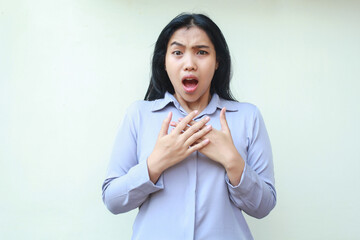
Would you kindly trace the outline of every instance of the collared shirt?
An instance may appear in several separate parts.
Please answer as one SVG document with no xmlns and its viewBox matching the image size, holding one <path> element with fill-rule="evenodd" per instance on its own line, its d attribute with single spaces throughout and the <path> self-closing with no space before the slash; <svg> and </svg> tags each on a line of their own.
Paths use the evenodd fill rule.
<svg viewBox="0 0 360 240">
<path fill-rule="evenodd" d="M 231 184 L 223 167 L 199 152 L 195 152 L 181 162 L 164 171 L 155 185 L 150 181 L 147 165 L 147 159 L 153 150 L 163 121 L 171 110 L 174 121 L 188 115 L 172 94 L 166 93 L 164 98 L 153 101 L 137 101 L 129 107 L 117 135 L 109 165 L 106 178 L 103 184 L 103 200 L 108 209 L 115 214 L 126 212 L 139 207 L 139 211 L 134 223 L 132 240 L 225 240 L 253 239 L 242 212 L 254 217 L 261 218 L 267 215 L 274 207 L 276 203 L 272 154 L 269 138 L 261 115 L 257 107 L 251 104 L 225 100 L 214 94 L 208 105 L 194 120 L 198 120 L 208 115 L 213 128 L 220 129 L 220 110 L 226 106 L 226 117 L 235 146 L 245 162 L 245 167 L 239 184 L 235 187 Z"/>
</svg>

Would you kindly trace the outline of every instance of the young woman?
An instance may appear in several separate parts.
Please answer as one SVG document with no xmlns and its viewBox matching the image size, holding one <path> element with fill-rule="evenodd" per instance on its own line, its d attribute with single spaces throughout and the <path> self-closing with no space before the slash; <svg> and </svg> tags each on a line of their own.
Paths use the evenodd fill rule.
<svg viewBox="0 0 360 240">
<path fill-rule="evenodd" d="M 108 209 L 115 214 L 126 212 L 136 208 L 140 208 L 133 227 L 133 239 L 148 240 L 174 240 L 201 239 L 212 240 L 253 239 L 242 212 L 257 218 L 265 217 L 276 205 L 276 196 L 271 148 L 264 122 L 258 109 L 252 104 L 235 102 L 229 89 L 230 77 L 230 54 L 225 40 L 220 30 L 212 20 L 201 14 L 181 14 L 171 21 L 160 34 L 155 46 L 152 65 L 152 76 L 144 101 L 139 101 L 130 106 L 117 135 L 106 178 L 103 185 L 103 200 Z"/>
</svg>

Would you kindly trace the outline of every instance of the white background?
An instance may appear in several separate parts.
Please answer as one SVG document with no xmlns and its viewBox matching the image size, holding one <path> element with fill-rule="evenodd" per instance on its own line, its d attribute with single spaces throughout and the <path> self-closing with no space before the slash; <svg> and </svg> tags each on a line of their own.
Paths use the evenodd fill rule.
<svg viewBox="0 0 360 240">
<path fill-rule="evenodd" d="M 218 24 L 227 39 L 233 60 L 233 73 L 232 89 L 238 100 L 256 104 L 263 114 L 273 146 L 278 204 L 268 217 L 260 220 L 247 218 L 255 239 L 359 239 L 360 189 L 360 143 L 359 139 L 360 109 L 359 105 L 360 55 L 360 1 L 277 1 L 273 0 L 211 1 L 170 1 L 68 0 L 8 1 L 0 0 L 0 235 L 0 239 L 72 239 L 130 239 L 132 223 L 137 211 L 115 216 L 108 212 L 101 200 L 101 190 L 116 130 L 128 105 L 134 101 L 143 98 L 149 81 L 151 56 L 156 39 L 165 25 L 179 13 L 185 11 L 206 13 Z"/>
</svg>

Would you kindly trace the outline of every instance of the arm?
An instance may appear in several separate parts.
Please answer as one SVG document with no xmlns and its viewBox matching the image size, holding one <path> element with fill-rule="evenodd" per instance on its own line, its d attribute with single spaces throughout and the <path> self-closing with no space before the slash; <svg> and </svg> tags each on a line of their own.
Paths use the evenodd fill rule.
<svg viewBox="0 0 360 240">
<path fill-rule="evenodd" d="M 274 177 L 271 148 L 270 143 L 264 123 L 260 113 L 257 109 L 254 112 L 251 124 L 252 128 L 248 137 L 249 142 L 248 147 L 248 154 L 246 162 L 242 157 L 234 145 L 229 127 L 228 126 L 225 115 L 225 108 L 223 108 L 220 113 L 221 130 L 214 129 L 204 136 L 210 140 L 209 144 L 199 151 L 214 161 L 219 162 L 224 168 L 226 172 L 225 180 L 228 186 L 229 194 L 231 201 L 239 208 L 244 211 L 249 215 L 258 218 L 265 217 L 274 207 L 276 203 L 276 194 L 274 186 Z M 192 120 L 191 124 L 197 123 Z M 172 126 L 176 126 L 175 122 Z"/>
<path fill-rule="evenodd" d="M 134 117 L 127 115 L 118 133 L 115 143 L 108 171 L 107 177 L 103 185 L 103 201 L 110 211 L 115 214 L 128 211 L 138 207 L 146 200 L 149 195 L 164 188 L 162 178 L 162 172 L 168 168 L 178 163 L 194 152 L 205 146 L 209 141 L 205 139 L 192 147 L 193 143 L 210 131 L 211 128 L 200 129 L 207 123 L 209 119 L 201 121 L 193 126 L 183 135 L 182 130 L 187 126 L 187 122 L 191 121 L 196 116 L 197 112 L 193 112 L 184 118 L 184 122 L 174 129 L 168 135 L 168 129 L 172 116 L 171 111 L 164 120 L 157 140 L 153 151 L 147 159 L 143 159 L 137 160 L 137 136 L 138 138 L 137 128 L 134 123 Z"/>
<path fill-rule="evenodd" d="M 230 198 L 235 205 L 244 211 L 249 215 L 258 218 L 265 217 L 275 207 L 276 201 L 276 193 L 274 185 L 274 175 L 272 155 L 270 141 L 261 115 L 257 109 L 254 114 L 253 126 L 249 140 L 247 160 L 244 167 L 239 184 L 233 185 L 230 182 L 228 177 L 226 175 L 226 180 L 230 194 Z"/>
<path fill-rule="evenodd" d="M 138 161 L 137 156 L 137 136 L 136 127 L 134 121 L 134 114 L 131 114 L 132 111 L 128 111 L 117 134 L 108 168 L 107 175 L 102 187 L 102 197 L 105 204 L 110 211 L 115 214 L 126 212 L 139 207 L 151 193 L 164 189 L 161 177 L 155 185 L 150 180 L 147 168 L 147 160 Z"/>
</svg>

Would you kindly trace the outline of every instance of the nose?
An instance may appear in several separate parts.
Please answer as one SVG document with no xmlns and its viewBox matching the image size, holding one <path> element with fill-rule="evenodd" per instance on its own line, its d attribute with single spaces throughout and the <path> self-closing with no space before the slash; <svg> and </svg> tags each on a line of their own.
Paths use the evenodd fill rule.
<svg viewBox="0 0 360 240">
<path fill-rule="evenodd" d="M 189 55 L 185 58 L 184 66 L 184 70 L 187 71 L 196 71 L 197 69 L 196 61 L 195 60 L 193 56 Z"/>
</svg>

